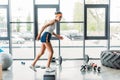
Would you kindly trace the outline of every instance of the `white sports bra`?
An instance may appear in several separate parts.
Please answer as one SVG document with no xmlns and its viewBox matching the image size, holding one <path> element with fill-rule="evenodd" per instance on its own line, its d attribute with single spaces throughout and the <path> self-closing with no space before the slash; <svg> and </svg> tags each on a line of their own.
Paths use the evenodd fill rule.
<svg viewBox="0 0 120 80">
<path fill-rule="evenodd" d="M 55 28 L 55 24 L 54 24 L 50 26 L 48 26 L 45 30 L 45 32 L 48 32 L 52 34 Z"/>
</svg>

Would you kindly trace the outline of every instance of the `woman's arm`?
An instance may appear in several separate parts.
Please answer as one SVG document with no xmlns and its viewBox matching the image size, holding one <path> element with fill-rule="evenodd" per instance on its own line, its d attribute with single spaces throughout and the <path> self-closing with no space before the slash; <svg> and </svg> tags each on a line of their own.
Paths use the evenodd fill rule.
<svg viewBox="0 0 120 80">
<path fill-rule="evenodd" d="M 53 35 L 59 39 L 61 39 L 62 41 L 63 37 L 53 32 Z"/>
</svg>

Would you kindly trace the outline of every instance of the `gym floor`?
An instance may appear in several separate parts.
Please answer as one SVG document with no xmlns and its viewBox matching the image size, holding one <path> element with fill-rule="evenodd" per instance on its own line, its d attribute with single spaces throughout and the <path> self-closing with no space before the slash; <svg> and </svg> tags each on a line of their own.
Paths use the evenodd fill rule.
<svg viewBox="0 0 120 80">
<path fill-rule="evenodd" d="M 96 72 L 92 71 L 81 72 L 80 70 L 81 66 L 83 63 L 83 61 L 82 60 L 78 60 L 76 61 L 73 60 L 69 61 L 63 61 L 62 65 L 61 67 L 57 65 L 56 66 L 52 64 L 51 63 L 52 67 L 56 67 L 57 69 L 57 80 L 120 80 L 120 70 L 112 69 L 107 67 L 101 66 L 100 61 L 98 60 L 93 61 L 89 61 L 89 63 L 92 62 L 96 63 L 99 67 L 100 65 L 102 69 L 101 72 L 101 73 Z M 3 80 L 43 80 L 43 75 L 45 71 L 45 69 L 37 68 L 37 72 L 32 71 L 29 67 L 29 65 L 33 62 L 31 61 L 22 61 L 26 63 L 25 64 L 21 64 L 21 61 L 14 61 L 12 66 L 7 71 L 3 71 Z M 42 64 L 43 67 L 46 63 L 46 61 L 38 61 L 37 64 L 38 65 Z"/>
</svg>

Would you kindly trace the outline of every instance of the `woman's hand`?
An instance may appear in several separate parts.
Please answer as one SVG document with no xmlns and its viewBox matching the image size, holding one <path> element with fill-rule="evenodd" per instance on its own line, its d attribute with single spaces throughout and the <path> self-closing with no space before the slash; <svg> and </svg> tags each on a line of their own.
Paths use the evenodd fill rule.
<svg viewBox="0 0 120 80">
<path fill-rule="evenodd" d="M 63 40 L 63 37 L 62 36 L 57 34 L 53 32 L 53 35 L 58 38 L 58 39 Z"/>
<path fill-rule="evenodd" d="M 57 35 L 58 37 L 58 39 L 63 40 L 63 36 L 59 35 Z"/>
<path fill-rule="evenodd" d="M 42 35 L 38 34 L 36 38 L 36 40 L 40 40 L 40 36 Z"/>
</svg>

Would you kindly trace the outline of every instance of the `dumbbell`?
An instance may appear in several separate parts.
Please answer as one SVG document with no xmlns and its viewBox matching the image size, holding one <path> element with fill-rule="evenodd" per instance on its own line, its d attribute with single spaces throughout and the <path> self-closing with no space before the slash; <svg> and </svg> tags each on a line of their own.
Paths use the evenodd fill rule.
<svg viewBox="0 0 120 80">
<path fill-rule="evenodd" d="M 80 71 L 85 71 L 86 69 L 86 65 L 82 65 Z"/>
<path fill-rule="evenodd" d="M 54 56 L 51 61 L 52 62 L 56 62 L 56 60 Z"/>
<path fill-rule="evenodd" d="M 25 62 L 21 62 L 22 65 L 25 65 Z"/>
<path fill-rule="evenodd" d="M 92 66 L 91 65 L 87 65 L 87 70 L 90 71 L 92 70 Z"/>
<path fill-rule="evenodd" d="M 101 67 L 97 67 L 97 70 L 100 74 L 101 68 Z"/>
<path fill-rule="evenodd" d="M 97 68 L 97 64 L 93 64 L 93 68 L 95 72 Z"/>
<path fill-rule="evenodd" d="M 97 68 L 97 64 L 93 63 L 90 63 L 90 65 L 93 69 L 95 72 Z"/>
<path fill-rule="evenodd" d="M 100 74 L 101 69 L 100 65 L 98 68 L 97 64 L 93 63 L 92 68 L 93 66 L 94 71 L 98 71 Z"/>
</svg>

